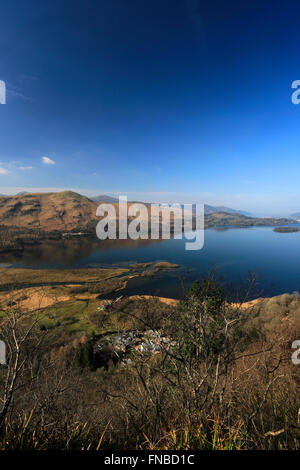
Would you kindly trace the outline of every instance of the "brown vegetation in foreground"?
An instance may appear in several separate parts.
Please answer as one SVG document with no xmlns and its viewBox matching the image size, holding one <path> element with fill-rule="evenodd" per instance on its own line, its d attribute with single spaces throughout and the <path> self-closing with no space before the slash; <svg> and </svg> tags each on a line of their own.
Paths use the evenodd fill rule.
<svg viewBox="0 0 300 470">
<path fill-rule="evenodd" d="M 300 400 L 298 392 L 299 372 L 291 360 L 291 344 L 300 334 L 300 300 L 298 295 L 284 295 L 254 303 L 247 309 L 240 304 L 233 305 L 227 302 L 221 289 L 213 279 L 209 278 L 191 289 L 183 301 L 176 303 L 164 303 L 152 297 L 146 298 L 124 299 L 104 310 L 87 312 L 89 320 L 104 330 L 104 336 L 64 327 L 58 319 L 63 317 L 57 314 L 52 323 L 41 324 L 44 315 L 23 312 L 16 306 L 7 310 L 1 317 L 1 337 L 8 344 L 8 366 L 0 366 L 0 448 L 5 449 L 299 449 L 299 416 Z M 142 351 L 140 347 L 130 350 L 111 349 L 109 337 L 115 337 L 117 331 L 131 332 L 154 332 L 167 339 L 155 354 Z M 94 348 L 101 343 L 101 358 L 107 355 L 107 362 L 101 362 Z"/>
</svg>

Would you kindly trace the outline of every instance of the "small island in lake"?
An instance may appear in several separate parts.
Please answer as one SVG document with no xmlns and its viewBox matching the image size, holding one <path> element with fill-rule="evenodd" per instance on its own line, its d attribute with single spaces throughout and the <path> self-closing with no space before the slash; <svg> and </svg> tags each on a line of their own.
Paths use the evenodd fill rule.
<svg viewBox="0 0 300 470">
<path fill-rule="evenodd" d="M 275 232 L 284 233 L 288 233 L 299 232 L 300 230 L 300 228 L 299 227 L 295 227 L 289 226 L 291 227 L 276 227 L 272 230 Z"/>
</svg>

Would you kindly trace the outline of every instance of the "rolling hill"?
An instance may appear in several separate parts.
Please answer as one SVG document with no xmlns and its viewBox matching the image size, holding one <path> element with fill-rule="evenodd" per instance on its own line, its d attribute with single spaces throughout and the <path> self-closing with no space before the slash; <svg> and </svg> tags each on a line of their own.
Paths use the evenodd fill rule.
<svg viewBox="0 0 300 470">
<path fill-rule="evenodd" d="M 87 223 L 96 218 L 96 210 L 97 204 L 86 197 L 70 191 L 55 193 L 37 193 L 33 194 L 29 193 L 13 196 L 0 197 L 0 225 L 20 227 L 18 228 L 40 229 L 45 231 L 62 230 L 71 230 L 77 227 L 84 227 Z"/>
</svg>

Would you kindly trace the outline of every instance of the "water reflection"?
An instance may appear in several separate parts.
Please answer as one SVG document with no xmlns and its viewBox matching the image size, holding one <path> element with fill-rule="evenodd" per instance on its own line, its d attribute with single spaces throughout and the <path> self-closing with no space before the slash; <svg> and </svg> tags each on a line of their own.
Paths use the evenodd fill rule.
<svg viewBox="0 0 300 470">
<path fill-rule="evenodd" d="M 130 239 L 126 240 L 106 240 L 102 241 L 96 238 L 89 237 L 72 239 L 47 241 L 47 242 L 26 247 L 23 252 L 17 252 L 1 253 L 0 258 L 0 263 L 4 268 L 10 265 L 52 267 L 58 266 L 69 267 L 81 267 L 84 260 L 96 252 L 115 250 L 137 249 L 142 248 L 148 245 L 160 244 L 161 240 L 139 240 L 135 241 Z"/>
</svg>

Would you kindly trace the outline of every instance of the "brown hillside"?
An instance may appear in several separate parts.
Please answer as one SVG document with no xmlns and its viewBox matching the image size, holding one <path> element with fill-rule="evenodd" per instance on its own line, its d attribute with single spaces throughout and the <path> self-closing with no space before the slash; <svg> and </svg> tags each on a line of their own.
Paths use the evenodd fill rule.
<svg viewBox="0 0 300 470">
<path fill-rule="evenodd" d="M 0 197 L 0 225 L 20 227 L 20 228 L 39 229 L 46 231 L 61 230 L 71 230 L 78 227 L 83 227 L 89 222 L 96 219 L 96 209 L 99 203 L 95 203 L 86 197 L 70 191 L 55 193 L 44 193 L 26 194 L 8 197 Z"/>
<path fill-rule="evenodd" d="M 79 229 L 83 230 L 95 222 L 95 223 L 101 219 L 95 215 L 97 208 L 102 201 L 95 202 L 88 198 L 72 191 L 66 191 L 54 193 L 28 193 L 20 195 L 0 197 L 0 225 L 37 230 L 38 229 L 48 232 L 56 230 L 63 231 L 69 231 L 75 229 Z M 112 203 L 116 210 L 117 218 L 118 216 L 118 203 Z M 150 218 L 151 211 L 147 211 L 147 218 Z M 135 217 L 128 216 L 129 220 Z M 173 220 L 173 214 L 171 214 L 171 220 Z M 148 208 L 150 204 L 145 204 Z M 129 206 L 133 203 L 128 203 Z"/>
</svg>

